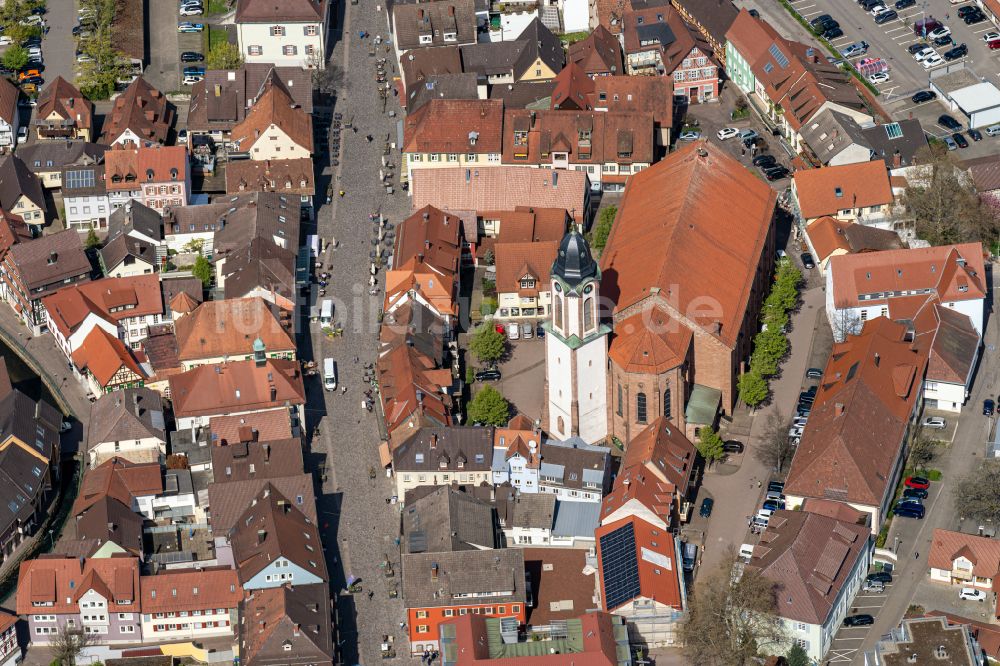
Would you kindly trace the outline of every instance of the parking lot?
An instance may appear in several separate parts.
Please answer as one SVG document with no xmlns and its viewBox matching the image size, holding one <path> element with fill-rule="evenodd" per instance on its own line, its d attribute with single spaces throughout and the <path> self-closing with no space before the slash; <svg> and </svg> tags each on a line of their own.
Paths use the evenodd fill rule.
<svg viewBox="0 0 1000 666">
<path fill-rule="evenodd" d="M 831 642 L 831 646 L 825 662 L 831 664 L 850 663 L 855 660 L 862 643 L 872 629 L 872 626 L 851 627 L 841 626 Z M 847 615 L 867 614 L 877 617 L 893 587 L 894 582 L 886 585 L 884 591 L 880 593 L 859 590 L 848 611 Z"/>
</svg>

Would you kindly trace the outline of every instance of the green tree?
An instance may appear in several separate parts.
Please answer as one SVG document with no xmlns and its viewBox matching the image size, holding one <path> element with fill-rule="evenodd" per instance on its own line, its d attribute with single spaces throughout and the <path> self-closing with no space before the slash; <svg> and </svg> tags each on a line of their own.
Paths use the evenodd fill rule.
<svg viewBox="0 0 1000 666">
<path fill-rule="evenodd" d="M 468 419 L 471 423 L 478 423 L 486 425 L 501 426 L 506 424 L 509 420 L 510 407 L 508 402 L 499 391 L 490 386 L 484 386 L 474 397 L 467 407 Z"/>
<path fill-rule="evenodd" d="M 810 660 L 806 652 L 803 647 L 797 643 L 794 643 L 786 655 L 787 666 L 810 666 Z"/>
<path fill-rule="evenodd" d="M 751 358 L 751 368 L 764 377 L 772 376 L 776 373 L 778 364 L 788 351 L 789 344 L 787 338 L 780 328 L 773 328 L 769 326 L 767 330 L 760 332 L 754 339 L 754 351 Z"/>
<path fill-rule="evenodd" d="M 240 68 L 244 62 L 238 46 L 227 41 L 222 41 L 212 46 L 206 58 L 207 68 L 216 70 L 225 69 L 229 70 Z"/>
<path fill-rule="evenodd" d="M 712 463 L 724 457 L 723 443 L 722 439 L 711 426 L 703 426 L 698 431 L 698 442 L 696 447 L 703 458 L 711 464 Z"/>
<path fill-rule="evenodd" d="M 506 337 L 501 333 L 497 332 L 495 327 L 487 323 L 478 327 L 470 340 L 469 347 L 480 362 L 491 364 L 497 362 L 506 353 Z"/>
<path fill-rule="evenodd" d="M 769 389 L 767 381 L 756 370 L 752 369 L 739 377 L 738 387 L 740 398 L 745 404 L 754 407 L 762 403 L 767 397 L 769 393 Z"/>
<path fill-rule="evenodd" d="M 484 254 L 483 260 L 486 266 L 493 266 L 495 263 L 495 252 L 491 249 L 487 249 Z"/>
<path fill-rule="evenodd" d="M 196 258 L 192 271 L 192 274 L 201 281 L 206 288 L 210 286 L 212 281 L 214 272 L 211 263 L 204 257 L 200 255 Z"/>
<path fill-rule="evenodd" d="M 101 243 L 100 239 L 94 229 L 89 229 L 85 243 L 86 249 L 91 249 L 99 247 Z"/>
<path fill-rule="evenodd" d="M 605 247 L 615 218 L 617 213 L 617 206 L 609 206 L 601 210 L 598 220 L 594 228 L 593 235 L 592 246 L 595 250 L 600 251 Z"/>
<path fill-rule="evenodd" d="M 18 71 L 24 68 L 28 64 L 29 55 L 28 50 L 17 44 L 12 44 L 3 54 L 2 59 L 0 59 L 4 67 L 10 70 Z"/>
</svg>

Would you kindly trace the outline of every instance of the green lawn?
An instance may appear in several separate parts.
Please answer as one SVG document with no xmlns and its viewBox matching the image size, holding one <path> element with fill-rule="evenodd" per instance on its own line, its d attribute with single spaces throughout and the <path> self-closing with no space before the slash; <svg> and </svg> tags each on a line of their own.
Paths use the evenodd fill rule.
<svg viewBox="0 0 1000 666">
<path fill-rule="evenodd" d="M 226 0 L 208 0 L 206 11 L 208 15 L 223 14 L 229 10 Z"/>
<path fill-rule="evenodd" d="M 225 28 L 215 27 L 208 25 L 205 33 L 207 42 L 205 52 L 206 56 L 214 45 L 227 41 L 228 35 Z"/>
</svg>

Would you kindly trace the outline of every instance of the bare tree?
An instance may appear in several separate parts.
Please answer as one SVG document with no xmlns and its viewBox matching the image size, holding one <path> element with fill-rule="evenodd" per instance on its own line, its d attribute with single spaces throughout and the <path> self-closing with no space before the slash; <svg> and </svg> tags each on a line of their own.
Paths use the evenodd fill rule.
<svg viewBox="0 0 1000 666">
<path fill-rule="evenodd" d="M 760 574 L 758 569 L 747 567 L 741 573 L 735 569 L 741 565 L 734 549 L 730 548 L 720 567 L 697 586 L 691 600 L 688 617 L 681 630 L 689 662 L 710 666 L 741 666 L 749 662 L 762 651 L 784 644 L 786 637 L 782 622 L 776 615 L 777 603 L 776 583 Z"/>
<path fill-rule="evenodd" d="M 859 315 L 847 309 L 837 309 L 830 323 L 833 334 L 834 340 L 838 342 L 844 341 L 848 335 L 855 335 L 859 333 L 862 327 L 862 323 Z"/>
<path fill-rule="evenodd" d="M 94 634 L 85 633 L 82 627 L 73 627 L 61 626 L 56 634 L 49 648 L 54 658 L 53 661 L 57 661 L 64 666 L 75 666 L 76 659 L 85 648 L 93 643 L 95 638 Z"/>
<path fill-rule="evenodd" d="M 1000 460 L 986 460 L 974 471 L 958 480 L 953 489 L 953 495 L 956 507 L 961 517 L 966 518 L 972 518 L 983 522 L 990 521 L 996 524 L 1000 524 Z"/>
<path fill-rule="evenodd" d="M 997 239 L 998 223 L 996 212 L 981 200 L 966 172 L 957 165 L 948 151 L 939 146 L 930 146 L 918 155 L 916 172 L 910 178 L 903 199 L 906 211 L 915 218 L 917 236 L 935 245 L 976 241 L 993 242 Z"/>
<path fill-rule="evenodd" d="M 931 464 L 938 454 L 938 442 L 928 436 L 921 430 L 910 444 L 908 463 L 914 468 L 924 470 Z"/>
<path fill-rule="evenodd" d="M 755 458 L 764 465 L 779 472 L 790 462 L 794 454 L 794 448 L 788 436 L 789 419 L 776 409 L 768 415 L 765 421 L 760 441 L 754 452 Z"/>
<path fill-rule="evenodd" d="M 334 94 L 338 88 L 343 87 L 345 79 L 343 69 L 339 66 L 333 63 L 328 63 L 325 68 L 321 69 L 317 67 L 312 70 L 313 86 L 323 94 Z"/>
</svg>

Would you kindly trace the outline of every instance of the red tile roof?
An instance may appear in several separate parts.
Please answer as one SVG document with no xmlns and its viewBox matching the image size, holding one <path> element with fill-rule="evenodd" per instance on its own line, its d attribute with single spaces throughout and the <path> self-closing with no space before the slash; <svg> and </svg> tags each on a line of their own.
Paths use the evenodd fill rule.
<svg viewBox="0 0 1000 666">
<path fill-rule="evenodd" d="M 62 336 L 67 337 L 77 330 L 89 314 L 93 313 L 111 323 L 118 323 L 128 318 L 160 314 L 164 313 L 159 277 L 156 273 L 122 278 L 109 278 L 66 287 L 43 298 L 43 303 L 52 321 Z"/>
<path fill-rule="evenodd" d="M 536 296 L 542 292 L 549 290 L 549 271 L 557 255 L 560 241 L 541 241 L 543 242 L 496 243 L 495 250 L 496 284 L 498 293 L 517 293 L 523 296 Z M 520 283 L 524 276 L 531 276 L 535 281 L 535 287 L 522 289 Z"/>
<path fill-rule="evenodd" d="M 627 372 L 634 373 L 660 374 L 683 364 L 691 353 L 692 331 L 660 307 L 656 306 L 637 312 L 615 325 L 613 341 L 609 349 L 609 356 L 618 367 Z"/>
<path fill-rule="evenodd" d="M 287 439 L 292 437 L 291 423 L 287 409 L 280 408 L 239 415 L 212 417 L 209 421 L 209 429 L 213 446 L 222 446 L 239 442 L 241 438 L 240 431 L 246 429 L 256 432 L 258 441 L 269 441 Z"/>
<path fill-rule="evenodd" d="M 170 377 L 169 382 L 175 417 L 212 416 L 243 412 L 251 412 L 288 405 L 304 405 L 305 397 L 302 375 L 297 361 L 278 359 L 269 359 L 260 367 L 253 361 L 238 361 L 212 365 L 204 365 Z"/>
<path fill-rule="evenodd" d="M 137 612 L 140 583 L 138 558 L 114 555 L 107 558 L 87 559 L 72 557 L 46 557 L 25 561 L 20 564 L 17 592 L 17 612 L 22 615 L 37 613 L 39 608 L 34 606 L 35 601 L 50 604 L 44 607 L 46 613 L 75 615 L 79 613 L 79 600 L 89 590 L 94 589 L 108 600 L 107 608 L 108 612 Z"/>
<path fill-rule="evenodd" d="M 458 315 L 458 305 L 454 300 L 454 278 L 446 274 L 442 274 L 426 263 L 418 256 L 414 256 L 395 269 L 387 272 L 385 278 L 385 298 L 384 311 L 389 312 L 397 307 L 413 293 L 418 293 L 422 299 L 427 301 L 439 315 Z"/>
<path fill-rule="evenodd" d="M 588 76 L 603 75 L 620 75 L 624 73 L 622 46 L 616 37 L 603 25 L 599 25 L 587 38 L 570 45 L 568 49 L 567 61 L 580 67 Z"/>
<path fill-rule="evenodd" d="M 103 498 L 110 497 L 117 500 L 127 507 L 132 507 L 136 497 L 157 495 L 163 492 L 163 481 L 159 463 L 133 463 L 124 458 L 112 457 L 97 467 L 86 472 L 78 495 L 73 506 L 73 515 L 78 515 Z"/>
<path fill-rule="evenodd" d="M 928 563 L 928 567 L 951 572 L 954 560 L 963 557 L 972 563 L 972 573 L 975 577 L 997 579 L 993 588 L 1000 586 L 1000 540 L 937 528 L 933 531 Z"/>
<path fill-rule="evenodd" d="M 163 146 L 156 144 L 137 148 L 114 147 L 105 153 L 106 188 L 110 191 L 140 189 L 143 183 L 150 182 L 162 183 L 171 182 L 184 183 L 188 172 L 188 156 L 186 148 L 182 146 Z"/>
<path fill-rule="evenodd" d="M 101 327 L 94 327 L 77 349 L 72 354 L 72 361 L 80 371 L 87 370 L 94 378 L 102 388 L 109 386 L 114 380 L 117 373 L 124 368 L 141 378 L 147 377 L 145 373 L 131 352 L 120 339 L 112 336 Z"/>
<path fill-rule="evenodd" d="M 414 417 L 425 423 L 446 426 L 451 424 L 450 399 L 441 389 L 451 387 L 450 370 L 436 370 L 433 361 L 407 345 L 401 345 L 377 359 L 376 372 L 380 389 L 379 394 L 387 429 L 390 434 Z"/>
<path fill-rule="evenodd" d="M 128 129 L 142 140 L 161 144 L 165 142 L 176 115 L 175 110 L 163 94 L 140 76 L 131 83 L 122 94 L 115 98 L 113 108 L 107 116 L 103 126 L 100 142 L 109 145 L 118 139 Z"/>
<path fill-rule="evenodd" d="M 185 361 L 224 357 L 250 357 L 257 341 L 263 342 L 266 353 L 294 353 L 296 348 L 290 334 L 291 321 L 288 314 L 259 297 L 204 302 L 191 313 L 177 318 L 174 325 L 180 360 Z"/>
<path fill-rule="evenodd" d="M 836 215 L 840 210 L 892 204 L 893 196 L 885 163 L 879 160 L 869 162 L 802 170 L 795 172 L 793 186 L 802 216 L 807 220 L 827 215 Z"/>
<path fill-rule="evenodd" d="M 612 111 L 602 112 L 582 111 L 508 109 L 504 115 L 503 138 L 503 163 L 545 164 L 551 165 L 553 152 L 567 153 L 570 162 L 575 164 L 634 163 L 651 164 L 654 160 L 653 114 Z M 582 132 L 589 132 L 590 144 L 583 143 L 579 138 Z"/>
<path fill-rule="evenodd" d="M 233 127 L 231 135 L 241 150 L 247 151 L 268 128 L 276 126 L 286 134 L 295 144 L 312 154 L 313 145 L 312 117 L 306 113 L 304 109 L 297 105 L 288 92 L 283 86 L 274 85 L 269 87 L 253 106 L 244 119 Z"/>
<path fill-rule="evenodd" d="M 454 215 L 442 211 L 432 206 L 425 206 L 415 212 L 398 226 L 395 243 L 394 262 L 401 265 L 407 262 L 414 257 L 421 257 L 424 263 L 443 275 L 453 276 L 458 272 L 461 255 L 461 221 Z"/>
<path fill-rule="evenodd" d="M 629 560 L 622 565 L 637 568 L 640 587 L 639 598 L 651 599 L 677 610 L 682 610 L 681 584 L 678 578 L 683 572 L 679 562 L 675 562 L 675 552 L 672 539 L 669 533 L 635 516 L 631 516 L 608 524 L 601 525 L 595 532 L 598 545 L 597 551 L 602 601 L 605 605 L 608 597 L 605 586 L 602 537 L 630 524 L 634 530 L 635 540 L 635 552 L 626 554 Z M 608 611 L 614 611 L 621 607 L 632 603 L 631 599 L 613 608 L 604 608 Z"/>
<path fill-rule="evenodd" d="M 244 192 L 272 192 L 310 196 L 315 195 L 314 167 L 312 158 L 300 158 L 280 160 L 246 160 L 230 161 L 226 168 L 226 194 L 236 194 Z"/>
<path fill-rule="evenodd" d="M 216 609 L 236 609 L 243 596 L 243 592 L 236 570 L 227 568 L 160 572 L 156 575 L 140 576 L 141 599 L 140 604 L 141 612 L 146 614 Z"/>
<path fill-rule="evenodd" d="M 633 475 L 644 473 L 653 474 L 664 482 L 668 482 L 684 494 L 690 482 L 696 454 L 695 446 L 685 435 L 682 430 L 673 425 L 664 417 L 659 417 L 627 443 L 624 457 L 621 463 L 622 473 L 634 469 Z"/>
<path fill-rule="evenodd" d="M 664 481 L 646 470 L 644 465 L 635 465 L 623 469 L 616 479 L 613 489 L 602 499 L 601 516 L 602 523 L 612 520 L 616 521 L 626 516 L 635 515 L 650 517 L 649 511 L 664 523 L 661 527 L 670 527 L 672 519 L 673 499 L 676 488 L 671 481 Z"/>
<path fill-rule="evenodd" d="M 888 484 L 898 457 L 902 451 L 909 420 L 919 396 L 928 356 L 914 344 L 904 340 L 906 327 L 882 317 L 865 322 L 861 334 L 834 345 L 820 384 L 811 415 L 797 450 L 786 482 L 785 493 L 793 496 L 823 498 L 875 507 L 881 506 L 886 493 L 893 490 Z"/>
<path fill-rule="evenodd" d="M 780 602 L 780 616 L 789 620 L 821 625 L 826 623 L 843 588 L 852 574 L 859 559 L 867 557 L 866 551 L 870 546 L 870 529 L 865 526 L 842 522 L 822 515 L 799 511 L 778 510 L 773 514 L 747 566 L 748 570 L 758 570 L 761 575 L 777 583 Z"/>
<path fill-rule="evenodd" d="M 462 100 L 432 99 L 412 114 L 408 114 L 404 122 L 403 153 L 476 153 L 480 154 L 501 152 L 504 117 L 503 102 L 498 100 Z"/>
<path fill-rule="evenodd" d="M 981 243 L 967 243 L 957 245 L 904 249 L 836 256 L 831 258 L 828 268 L 833 284 L 833 301 L 836 308 L 845 308 L 893 303 L 905 292 L 925 293 L 930 289 L 943 301 L 959 301 L 983 299 L 986 294 L 985 284 L 984 251 Z M 878 294 L 878 298 L 858 299 L 862 295 Z M 900 296 L 884 297 L 899 292 Z"/>
<path fill-rule="evenodd" d="M 776 199 L 776 192 L 714 143 L 701 141 L 673 153 L 664 160 L 629 178 L 608 242 L 601 256 L 602 295 L 614 301 L 617 313 L 649 296 L 654 288 L 677 309 L 728 346 L 734 347 L 744 319 L 754 279 L 763 260 L 771 231 Z M 698 305 L 706 297 L 714 299 L 716 312 L 709 316 L 698 316 Z"/>
<path fill-rule="evenodd" d="M 45 88 L 39 98 L 35 117 L 44 121 L 50 118 L 54 113 L 60 119 L 72 121 L 74 127 L 80 130 L 93 130 L 93 104 L 77 88 L 60 76 L 56 76 Z"/>
</svg>

